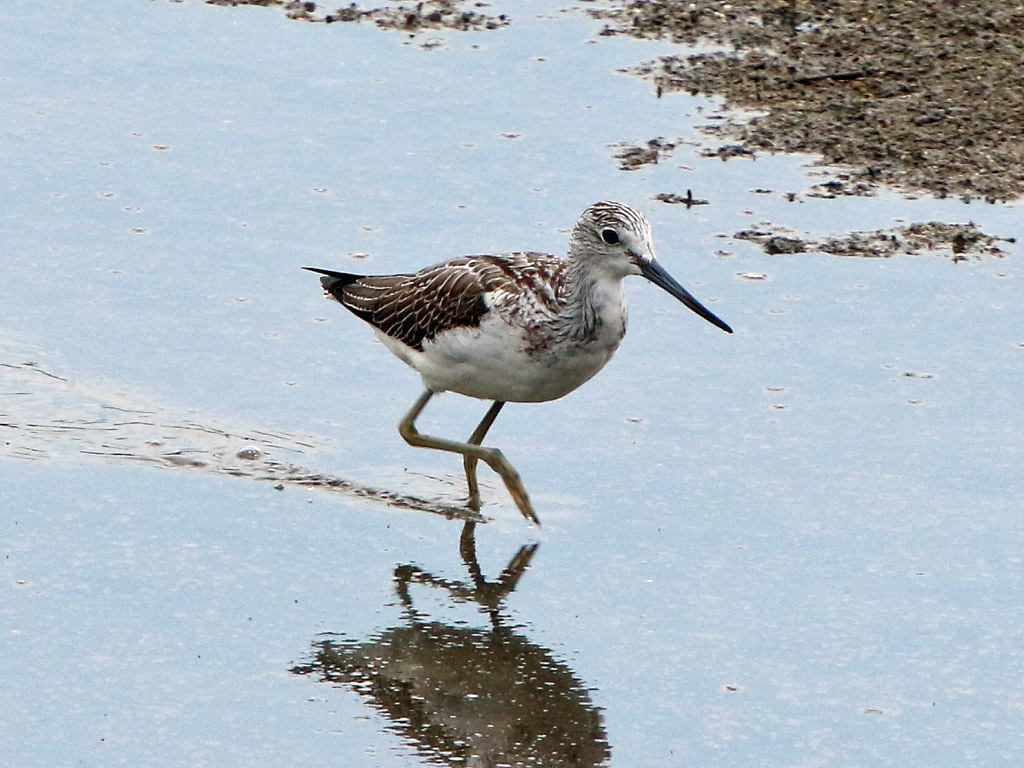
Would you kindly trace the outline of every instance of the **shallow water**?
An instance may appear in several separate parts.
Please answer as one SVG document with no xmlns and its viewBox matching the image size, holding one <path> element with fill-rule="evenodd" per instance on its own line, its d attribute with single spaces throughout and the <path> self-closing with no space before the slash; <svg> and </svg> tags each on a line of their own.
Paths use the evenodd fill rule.
<svg viewBox="0 0 1024 768">
<path fill-rule="evenodd" d="M 1021 375 L 1024 346 L 1018 242 L 1005 258 L 956 263 L 937 255 L 863 261 L 812 254 L 771 256 L 729 235 L 766 220 L 815 237 L 923 220 L 973 221 L 991 234 L 1021 238 L 1020 208 L 881 196 L 845 200 L 785 199 L 818 181 L 808 158 L 704 159 L 685 145 L 657 165 L 619 172 L 612 143 L 689 136 L 715 104 L 679 95 L 656 99 L 647 83 L 614 72 L 669 50 L 667 45 L 595 36 L 601 25 L 555 4 L 532 3 L 495 33 L 436 33 L 438 49 L 369 26 L 290 23 L 276 10 L 116 0 L 82 11 L 76 3 L 9 3 L 0 37 L 6 185 L 0 188 L 0 472 L 4 493 L 0 666 L 5 721 L 0 750 L 9 765 L 144 764 L 466 765 L 497 754 L 513 764 L 619 765 L 720 764 L 952 765 L 1019 762 L 1022 664 Z M 622 349 L 600 376 L 560 402 L 507 406 L 489 436 L 521 471 L 545 528 L 527 527 L 496 477 L 481 470 L 487 524 L 476 526 L 474 558 L 459 544 L 464 523 L 444 517 L 465 491 L 457 459 L 407 447 L 394 429 L 420 385 L 354 318 L 325 300 L 303 265 L 402 272 L 451 255 L 521 249 L 564 252 L 566 232 L 586 205 L 604 197 L 636 204 L 650 216 L 661 262 L 737 332 L 727 337 L 648 284 L 630 282 L 631 328 Z M 449 394 L 431 405 L 420 426 L 436 435 L 467 435 L 487 406 Z M 553 693 L 521 705 L 562 713 L 547 735 L 499 694 L 508 678 Z M 688 210 L 649 199 L 688 188 L 711 204 Z M 348 653 L 333 673 L 318 655 L 329 640 Z M 499 575 L 522 561 L 530 553 L 513 591 Z M 475 665 L 461 648 L 491 643 Z"/>
</svg>

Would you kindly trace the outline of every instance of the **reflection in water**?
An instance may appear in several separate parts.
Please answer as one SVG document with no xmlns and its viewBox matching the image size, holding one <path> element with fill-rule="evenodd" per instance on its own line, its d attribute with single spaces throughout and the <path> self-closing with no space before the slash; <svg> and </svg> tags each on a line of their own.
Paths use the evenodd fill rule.
<svg viewBox="0 0 1024 768">
<path fill-rule="evenodd" d="M 600 713 L 570 667 L 502 622 L 502 604 L 528 566 L 538 545 L 523 546 L 494 583 L 487 582 L 475 558 L 474 522 L 465 523 L 459 548 L 472 580 L 468 583 L 440 579 L 410 564 L 395 569 L 395 588 L 405 608 L 406 623 L 380 632 L 362 642 L 333 634 L 315 642 L 312 662 L 293 668 L 295 674 L 315 674 L 323 681 L 343 685 L 367 697 L 369 704 L 391 721 L 393 729 L 433 764 L 465 766 L 605 766 L 610 754 Z M 413 607 L 410 589 L 412 583 L 445 589 L 456 602 L 475 602 L 490 619 L 486 629 L 430 621 Z"/>
</svg>

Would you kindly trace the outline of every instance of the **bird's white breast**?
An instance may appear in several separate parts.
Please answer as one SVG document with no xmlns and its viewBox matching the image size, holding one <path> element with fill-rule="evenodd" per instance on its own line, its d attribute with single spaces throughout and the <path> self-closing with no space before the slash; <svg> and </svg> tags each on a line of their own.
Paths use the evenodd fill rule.
<svg viewBox="0 0 1024 768">
<path fill-rule="evenodd" d="M 559 398 L 577 388 L 601 370 L 615 352 L 625 333 L 626 314 L 618 280 L 590 294 L 588 310 L 592 316 L 591 326 L 586 329 L 557 314 L 522 316 L 522 302 L 516 305 L 517 312 L 496 300 L 478 326 L 450 329 L 423 343 L 423 351 L 415 350 L 383 334 L 377 334 L 393 353 L 420 373 L 427 388 L 433 391 L 452 391 L 475 398 L 516 402 L 540 402 Z"/>
</svg>

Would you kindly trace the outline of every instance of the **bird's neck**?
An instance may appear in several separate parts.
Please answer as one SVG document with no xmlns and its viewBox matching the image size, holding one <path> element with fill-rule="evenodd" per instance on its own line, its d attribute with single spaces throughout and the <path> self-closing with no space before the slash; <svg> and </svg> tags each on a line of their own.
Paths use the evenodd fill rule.
<svg viewBox="0 0 1024 768">
<path fill-rule="evenodd" d="M 565 286 L 565 303 L 571 310 L 564 315 L 567 324 L 572 325 L 571 336 L 580 340 L 594 341 L 599 339 L 616 346 L 624 335 L 627 316 L 625 303 L 622 292 L 622 278 L 612 275 L 583 262 L 573 261 L 567 271 Z"/>
</svg>

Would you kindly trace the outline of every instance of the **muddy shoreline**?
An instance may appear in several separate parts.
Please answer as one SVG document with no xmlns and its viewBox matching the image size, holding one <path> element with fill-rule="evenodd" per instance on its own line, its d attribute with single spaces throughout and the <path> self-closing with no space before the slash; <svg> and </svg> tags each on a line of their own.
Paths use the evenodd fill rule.
<svg viewBox="0 0 1024 768">
<path fill-rule="evenodd" d="M 1024 195 L 1024 1 L 911 0 L 897 5 L 855 0 L 839 3 L 832 0 L 580 0 L 577 6 L 605 23 L 599 35 L 667 39 L 685 46 L 720 47 L 718 51 L 667 56 L 635 66 L 630 71 L 651 80 L 659 98 L 674 91 L 724 97 L 724 104 L 708 116 L 698 154 L 727 161 L 767 152 L 802 153 L 820 156 L 824 180 L 811 183 L 798 196 L 825 198 L 874 195 L 883 185 L 911 196 L 958 197 L 964 201 L 1010 202 Z M 420 34 L 434 30 L 495 30 L 515 21 L 484 2 L 451 0 L 339 6 L 304 0 L 204 0 L 211 5 L 254 5 L 278 7 L 291 19 L 319 23 L 371 23 L 383 29 L 402 32 L 425 49 L 444 44 Z M 732 237 L 758 243 L 769 253 L 821 252 L 872 257 L 931 252 L 949 256 L 954 261 L 1005 255 L 997 243 L 1014 241 L 977 232 L 972 225 L 917 221 L 906 228 L 851 234 L 841 241 L 816 242 L 773 230 L 740 232 Z M 662 159 L 693 139 L 656 137 L 638 144 L 623 142 L 610 146 L 620 170 L 629 172 Z M 688 193 L 664 192 L 651 196 L 660 202 L 690 206 L 708 204 Z"/>
<path fill-rule="evenodd" d="M 692 0 L 584 0 L 578 5 L 606 24 L 600 34 L 669 39 L 682 45 L 720 45 L 721 51 L 664 57 L 638 65 L 633 71 L 652 80 L 659 96 L 675 91 L 724 97 L 727 108 L 703 129 L 713 144 L 702 153 L 727 159 L 763 152 L 820 154 L 823 165 L 843 168 L 816 196 L 870 195 L 883 184 L 912 195 L 957 196 L 966 201 L 1008 202 L 1024 195 L 1024 0 L 912 0 L 894 5 L 865 0 Z M 289 18 L 319 23 L 362 22 L 414 35 L 429 30 L 495 30 L 513 21 L 484 2 L 429 0 L 371 7 L 318 3 L 311 0 L 205 0 L 208 4 L 273 6 L 283 9 Z M 617 156 L 624 171 L 655 161 L 664 149 L 656 138 L 634 149 L 630 157 Z"/>
<path fill-rule="evenodd" d="M 708 43 L 723 46 L 720 52 L 664 57 L 638 66 L 635 71 L 651 79 L 660 95 L 672 91 L 724 96 L 728 106 L 762 113 L 752 119 L 727 115 L 706 130 L 723 145 L 708 152 L 724 156 L 737 152 L 802 152 L 822 155 L 823 164 L 845 166 L 850 170 L 833 187 L 834 194 L 870 194 L 881 184 L 893 186 L 910 195 L 922 193 L 991 202 L 1010 201 L 1024 194 L 1024 2 L 911 0 L 896 5 L 854 0 L 838 3 L 825 0 L 761 0 L 669 2 L 665 0 L 615 1 L 591 11 L 607 23 L 602 35 L 625 34 L 641 38 L 667 38 L 682 44 Z"/>
</svg>

